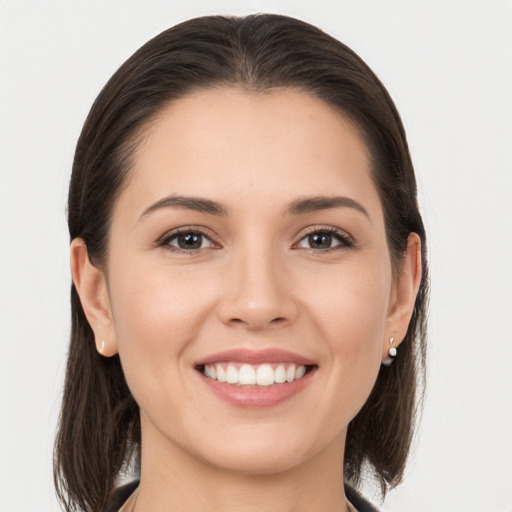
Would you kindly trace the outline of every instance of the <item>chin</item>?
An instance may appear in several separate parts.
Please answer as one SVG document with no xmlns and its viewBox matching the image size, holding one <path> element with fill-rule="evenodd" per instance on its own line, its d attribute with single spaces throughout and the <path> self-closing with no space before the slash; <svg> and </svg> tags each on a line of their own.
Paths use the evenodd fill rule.
<svg viewBox="0 0 512 512">
<path fill-rule="evenodd" d="M 247 450 L 230 453 L 224 453 L 221 459 L 213 460 L 209 456 L 209 465 L 226 472 L 240 475 L 255 476 L 259 475 L 263 476 L 274 475 L 292 470 L 302 464 L 308 457 L 298 453 L 288 453 L 283 450 L 276 452 L 270 448 L 263 453 L 262 450 Z"/>
<path fill-rule="evenodd" d="M 245 436 L 231 432 L 231 440 L 236 439 L 236 442 L 220 442 L 213 445 L 199 447 L 202 453 L 196 452 L 196 456 L 208 465 L 223 471 L 244 475 L 273 475 L 294 470 L 311 462 L 322 454 L 331 443 L 322 436 L 312 436 L 308 439 L 299 432 L 294 436 L 289 430 L 283 433 L 285 429 L 280 428 L 278 433 L 269 430 L 259 435 Z M 339 443 L 340 458 L 343 452 L 343 436 L 339 435 L 335 443 Z"/>
</svg>

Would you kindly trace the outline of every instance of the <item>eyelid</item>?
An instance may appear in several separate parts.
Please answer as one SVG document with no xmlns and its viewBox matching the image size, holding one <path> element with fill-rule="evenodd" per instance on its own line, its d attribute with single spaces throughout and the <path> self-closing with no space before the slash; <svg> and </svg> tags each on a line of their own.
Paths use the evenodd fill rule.
<svg viewBox="0 0 512 512">
<path fill-rule="evenodd" d="M 203 226 L 193 225 L 187 225 L 174 228 L 168 231 L 157 240 L 155 245 L 179 252 L 199 252 L 211 249 L 218 249 L 223 246 L 216 240 L 216 236 L 210 229 Z M 299 233 L 296 238 L 297 240 L 292 246 L 293 249 L 298 249 L 309 250 L 316 253 L 336 250 L 340 250 L 355 247 L 355 242 L 352 236 L 344 230 L 333 226 L 325 225 L 314 225 L 306 228 Z M 189 250 L 175 247 L 170 245 L 169 242 L 181 234 L 196 233 L 201 235 L 208 239 L 212 246 L 206 248 Z M 298 247 L 298 244 L 306 237 L 315 233 L 327 233 L 336 237 L 341 243 L 331 248 L 323 249 L 312 249 Z"/>
<path fill-rule="evenodd" d="M 325 225 L 315 225 L 305 228 L 298 236 L 298 240 L 293 244 L 293 248 L 308 250 L 316 253 L 337 250 L 341 250 L 349 248 L 354 248 L 356 244 L 352 236 L 344 230 L 333 226 Z M 301 248 L 297 245 L 307 237 L 315 233 L 327 233 L 336 237 L 341 243 L 338 245 L 330 248 L 324 249 Z"/>
<path fill-rule="evenodd" d="M 216 241 L 215 236 L 211 230 L 203 226 L 191 225 L 186 225 L 175 228 L 168 231 L 157 240 L 156 245 L 167 249 L 179 252 L 200 252 L 205 250 L 221 248 L 221 244 Z M 202 235 L 209 240 L 212 246 L 210 247 L 199 249 L 191 249 L 189 250 L 176 247 L 170 245 L 169 242 L 181 234 L 186 234 L 188 233 L 194 233 Z"/>
</svg>

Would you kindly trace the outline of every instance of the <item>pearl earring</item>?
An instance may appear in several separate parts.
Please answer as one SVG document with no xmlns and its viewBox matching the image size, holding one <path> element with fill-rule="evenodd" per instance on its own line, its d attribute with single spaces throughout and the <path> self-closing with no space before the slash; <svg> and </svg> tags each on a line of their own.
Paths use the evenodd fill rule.
<svg viewBox="0 0 512 512">
<path fill-rule="evenodd" d="M 102 340 L 101 342 L 101 346 L 99 352 L 103 355 L 105 348 L 105 340 Z"/>
<path fill-rule="evenodd" d="M 394 341 L 395 341 L 394 337 L 391 337 L 389 341 L 391 345 L 390 349 L 389 349 L 388 353 L 391 358 L 395 358 L 397 354 L 397 349 L 394 347 L 393 346 Z"/>
<path fill-rule="evenodd" d="M 387 366 L 390 366 L 394 360 L 397 355 L 397 351 L 396 347 L 392 346 L 395 340 L 394 336 L 389 339 L 389 342 L 391 346 L 388 351 L 388 355 L 389 357 L 383 360 L 382 363 Z"/>
</svg>

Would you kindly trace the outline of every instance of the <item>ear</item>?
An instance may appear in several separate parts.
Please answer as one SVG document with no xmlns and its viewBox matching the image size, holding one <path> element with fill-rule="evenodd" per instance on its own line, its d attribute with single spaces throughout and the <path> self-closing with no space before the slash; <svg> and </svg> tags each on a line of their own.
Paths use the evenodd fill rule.
<svg viewBox="0 0 512 512">
<path fill-rule="evenodd" d="M 90 262 L 86 245 L 82 238 L 76 238 L 71 242 L 70 253 L 71 272 L 74 284 L 80 298 L 81 303 L 88 321 L 94 333 L 96 348 L 101 355 L 108 357 L 117 354 L 117 342 L 115 334 L 105 274 Z"/>
<path fill-rule="evenodd" d="M 391 347 L 397 347 L 403 340 L 407 332 L 410 321 L 421 282 L 422 274 L 421 243 L 419 236 L 415 233 L 410 233 L 407 246 L 400 269 L 400 273 L 395 279 L 391 295 L 390 305 L 387 322 L 387 336 L 383 343 L 383 361 L 389 361 L 388 354 Z M 392 342 L 390 343 L 390 338 L 394 338 Z"/>
</svg>

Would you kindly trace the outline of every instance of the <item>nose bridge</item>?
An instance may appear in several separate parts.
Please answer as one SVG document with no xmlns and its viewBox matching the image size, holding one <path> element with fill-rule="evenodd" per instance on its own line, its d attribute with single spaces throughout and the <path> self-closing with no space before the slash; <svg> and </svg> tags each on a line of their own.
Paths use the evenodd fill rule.
<svg viewBox="0 0 512 512">
<path fill-rule="evenodd" d="M 280 326 L 292 322 L 295 318 L 297 309 L 290 289 L 286 282 L 285 266 L 282 260 L 282 256 L 269 240 L 254 237 L 240 246 L 233 256 L 228 275 L 229 282 L 221 310 L 224 322 L 233 325 L 239 325 L 252 329 L 260 329 L 272 326 Z"/>
</svg>

